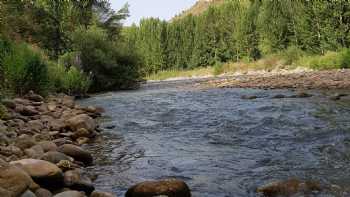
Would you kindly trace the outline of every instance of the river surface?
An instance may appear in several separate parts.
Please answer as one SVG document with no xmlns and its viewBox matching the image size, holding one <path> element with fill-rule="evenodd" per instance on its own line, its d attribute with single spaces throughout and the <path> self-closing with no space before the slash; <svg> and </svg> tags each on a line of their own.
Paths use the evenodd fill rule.
<svg viewBox="0 0 350 197">
<path fill-rule="evenodd" d="M 112 192 L 122 197 L 129 186 L 142 181 L 175 177 L 183 180 L 190 186 L 194 197 L 254 197 L 259 196 L 255 191 L 257 187 L 277 180 L 285 180 L 293 177 L 305 180 L 315 180 L 327 185 L 335 185 L 346 192 L 350 187 L 350 102 L 330 101 L 323 92 L 311 92 L 314 96 L 310 98 L 294 98 L 274 99 L 270 98 L 277 94 L 292 95 L 296 93 L 291 90 L 218 89 L 197 89 L 187 84 L 191 82 L 174 82 L 152 83 L 145 85 L 139 90 L 100 94 L 82 101 L 83 105 L 103 106 L 107 111 L 101 122 L 104 136 L 101 144 L 92 145 L 88 148 L 95 154 L 96 166 L 90 168 L 90 172 L 100 175 L 96 181 L 97 189 Z M 255 95 L 260 98 L 253 100 L 240 99 L 244 95 Z M 328 192 L 322 192 L 311 196 L 337 196 Z M 345 192 L 338 196 L 347 196 Z"/>
</svg>

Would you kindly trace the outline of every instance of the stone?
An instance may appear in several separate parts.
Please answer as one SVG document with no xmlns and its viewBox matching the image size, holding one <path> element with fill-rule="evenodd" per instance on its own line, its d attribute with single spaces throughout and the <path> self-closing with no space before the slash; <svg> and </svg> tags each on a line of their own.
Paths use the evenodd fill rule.
<svg viewBox="0 0 350 197">
<path fill-rule="evenodd" d="M 50 103 L 47 105 L 47 109 L 52 112 L 56 110 L 57 106 L 55 103 Z"/>
<path fill-rule="evenodd" d="M 40 188 L 35 191 L 35 195 L 38 197 L 51 197 L 53 196 L 51 192 L 49 190 L 42 188 Z"/>
<path fill-rule="evenodd" d="M 37 197 L 34 193 L 29 190 L 27 190 L 19 197 Z"/>
<path fill-rule="evenodd" d="M 58 148 L 58 151 L 63 153 L 74 158 L 74 160 L 76 160 L 82 162 L 86 165 L 91 165 L 93 161 L 92 155 L 87 151 L 86 151 L 80 147 L 70 144 L 66 144 L 61 146 Z"/>
<path fill-rule="evenodd" d="M 96 123 L 94 119 L 93 119 L 89 116 L 85 114 L 81 114 L 76 116 L 75 116 L 67 120 L 66 121 L 66 125 L 73 131 L 77 131 L 82 128 L 87 130 L 90 131 L 94 131 L 96 128 Z"/>
<path fill-rule="evenodd" d="M 43 160 L 31 159 L 24 159 L 22 160 L 16 161 L 9 163 L 15 165 L 16 165 L 21 168 L 31 176 L 35 182 L 45 188 L 55 188 L 61 186 L 63 182 L 63 174 L 60 168 L 59 168 L 55 165 L 49 162 Z"/>
<path fill-rule="evenodd" d="M 39 144 L 43 149 L 44 152 L 55 151 L 57 151 L 58 147 L 54 142 L 48 141 L 41 141 Z"/>
<path fill-rule="evenodd" d="M 95 188 L 94 187 L 91 180 L 86 176 L 84 175 L 83 174 L 81 170 L 75 169 L 77 170 L 70 170 L 65 172 L 64 175 L 64 186 L 77 191 L 82 191 L 89 195 L 90 194 L 94 191 Z"/>
<path fill-rule="evenodd" d="M 86 197 L 84 194 L 84 193 L 76 191 L 66 191 L 55 195 L 54 197 Z"/>
<path fill-rule="evenodd" d="M 17 98 L 13 99 L 13 102 L 17 103 L 15 104 L 26 105 L 30 105 L 31 102 L 29 100 L 21 98 Z"/>
<path fill-rule="evenodd" d="M 307 98 L 312 97 L 312 95 L 305 92 L 299 92 L 296 94 L 291 96 L 290 98 Z"/>
<path fill-rule="evenodd" d="M 73 139 L 77 139 L 83 137 L 87 138 L 91 138 L 95 136 L 96 135 L 94 131 L 90 131 L 84 128 L 79 128 L 77 131 L 76 130 L 72 136 Z"/>
<path fill-rule="evenodd" d="M 40 121 L 42 120 L 32 120 L 27 123 L 27 127 L 32 131 L 37 132 L 39 133 L 43 128 L 44 130 L 44 126 L 42 122 Z"/>
<path fill-rule="evenodd" d="M 43 160 L 50 162 L 54 164 L 58 164 L 59 162 L 63 160 L 67 160 L 72 162 L 73 160 L 74 159 L 68 156 L 63 153 L 55 151 L 50 151 L 46 153 L 40 158 Z"/>
<path fill-rule="evenodd" d="M 75 105 L 74 98 L 75 97 L 65 96 L 62 98 L 62 104 L 69 108 L 74 108 Z"/>
<path fill-rule="evenodd" d="M 77 139 L 76 138 L 76 143 L 77 141 L 78 145 L 82 145 L 87 143 L 91 140 L 90 139 L 85 137 L 81 137 Z"/>
<path fill-rule="evenodd" d="M 25 150 L 24 153 L 30 158 L 36 159 L 40 159 L 44 154 L 44 150 L 43 149 L 40 145 L 36 145 L 30 148 Z"/>
<path fill-rule="evenodd" d="M 140 183 L 130 188 L 125 195 L 125 197 L 152 197 L 161 195 L 165 195 L 169 197 L 191 197 L 191 193 L 189 188 L 186 183 L 180 180 L 172 179 L 168 179 L 170 180 L 152 181 L 148 181 Z"/>
<path fill-rule="evenodd" d="M 17 106 L 16 108 L 16 112 L 17 112 L 24 116 L 33 116 L 39 114 L 39 112 L 34 108 L 36 107 L 30 106 Z"/>
<path fill-rule="evenodd" d="M 30 148 L 35 145 L 36 145 L 36 143 L 34 139 L 33 138 L 29 136 L 24 134 L 24 135 L 19 136 L 15 141 L 15 146 L 16 146 L 23 150 Z"/>
<path fill-rule="evenodd" d="M 53 138 L 52 137 L 49 133 L 45 132 L 41 132 L 43 133 L 36 133 L 33 137 L 33 139 L 37 142 L 45 141 L 49 141 Z"/>
<path fill-rule="evenodd" d="M 253 100 L 258 98 L 258 97 L 253 95 L 253 96 L 244 95 L 240 98 L 246 100 Z"/>
<path fill-rule="evenodd" d="M 271 98 L 274 99 L 279 99 L 286 98 L 286 96 L 282 94 L 279 94 L 275 95 Z"/>
<path fill-rule="evenodd" d="M 34 93 L 33 91 L 28 91 L 30 92 L 23 97 L 25 98 L 32 101 L 36 102 L 40 102 L 44 101 L 44 98 L 43 97 L 39 95 Z"/>
<path fill-rule="evenodd" d="M 309 193 L 313 191 L 320 191 L 321 187 L 318 183 L 309 181 L 305 182 L 301 181 L 297 179 L 288 179 L 290 180 L 282 181 L 278 181 L 270 183 L 257 189 L 257 192 L 262 194 L 266 197 L 290 196 L 294 195 L 300 192 L 305 193 Z"/>
<path fill-rule="evenodd" d="M 11 146 L 6 146 L 8 147 L 4 146 L 0 147 L 0 155 L 9 156 L 14 155 L 18 157 L 24 156 L 23 155 L 23 153 L 21 149 L 15 146 L 9 145 Z"/>
<path fill-rule="evenodd" d="M 10 141 L 10 140 L 3 132 L 2 133 L 0 129 L 0 146 L 5 146 L 9 145 Z"/>
<path fill-rule="evenodd" d="M 14 196 L 19 196 L 23 193 L 28 189 L 33 189 L 37 187 L 37 186 L 29 175 L 21 169 L 17 167 L 12 165 L 7 165 L 9 166 L 4 166 L 0 167 L 0 186 L 2 190 L 2 192 L 0 190 L 0 193 L 11 193 L 11 197 Z"/>
<path fill-rule="evenodd" d="M 90 197 L 116 197 L 116 195 L 110 193 L 104 192 L 95 191 L 91 193 Z"/>
</svg>

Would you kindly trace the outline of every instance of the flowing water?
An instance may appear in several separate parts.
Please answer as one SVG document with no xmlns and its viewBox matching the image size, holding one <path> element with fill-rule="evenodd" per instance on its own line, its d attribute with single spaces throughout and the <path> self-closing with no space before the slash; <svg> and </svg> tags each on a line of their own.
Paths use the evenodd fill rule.
<svg viewBox="0 0 350 197">
<path fill-rule="evenodd" d="M 290 90 L 217 89 L 204 89 L 188 88 L 185 82 L 171 83 L 149 83 L 139 90 L 101 94 L 80 102 L 84 105 L 103 106 L 106 110 L 106 116 L 101 120 L 104 136 L 102 143 L 89 147 L 96 157 L 96 165 L 89 170 L 99 175 L 96 184 L 98 189 L 113 192 L 119 196 L 123 196 L 128 187 L 141 181 L 174 177 L 181 179 L 188 183 L 195 197 L 254 197 L 259 195 L 255 192 L 257 187 L 276 180 L 284 180 L 294 177 L 305 180 L 315 180 L 328 185 L 336 185 L 343 190 L 350 188 L 350 102 L 331 101 L 321 92 L 311 92 L 314 96 L 310 98 L 296 98 L 270 99 L 277 94 L 291 95 L 295 93 Z M 253 100 L 242 100 L 241 95 L 255 95 L 260 98 Z M 337 196 L 326 192 L 322 192 L 313 196 Z M 339 196 L 348 195 L 344 193 Z"/>
</svg>

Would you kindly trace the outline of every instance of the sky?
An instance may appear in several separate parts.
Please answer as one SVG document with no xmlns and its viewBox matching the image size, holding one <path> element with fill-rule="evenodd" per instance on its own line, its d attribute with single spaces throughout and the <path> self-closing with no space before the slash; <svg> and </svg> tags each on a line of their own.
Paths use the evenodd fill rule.
<svg viewBox="0 0 350 197">
<path fill-rule="evenodd" d="M 131 16 L 125 21 L 125 25 L 130 25 L 133 23 L 139 24 L 140 19 L 150 17 L 158 17 L 162 19 L 168 20 L 182 11 L 191 7 L 198 0 L 110 0 L 112 7 L 116 10 L 120 9 L 125 3 L 129 3 L 130 7 L 129 8 L 130 14 Z"/>
</svg>

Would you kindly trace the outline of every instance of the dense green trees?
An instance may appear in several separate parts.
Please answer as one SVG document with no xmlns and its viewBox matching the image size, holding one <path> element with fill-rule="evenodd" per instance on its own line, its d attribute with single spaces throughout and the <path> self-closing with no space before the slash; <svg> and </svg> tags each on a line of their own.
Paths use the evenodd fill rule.
<svg viewBox="0 0 350 197">
<path fill-rule="evenodd" d="M 62 91 L 72 94 L 81 94 L 87 91 L 101 91 L 115 89 L 123 89 L 135 87 L 141 79 L 138 59 L 134 51 L 127 49 L 128 45 L 121 36 L 122 20 L 129 16 L 128 5 L 126 5 L 118 11 L 111 9 L 109 0 L 12 0 L 0 2 L 0 53 L 0 78 L 2 87 L 16 94 L 22 94 L 31 89 L 39 92 Z M 9 53 L 6 46 L 11 45 Z"/>
<path fill-rule="evenodd" d="M 350 40 L 350 4 L 347 0 L 331 1 L 303 1 L 285 0 L 281 1 L 261 0 L 227 0 L 222 4 L 210 8 L 199 16 L 190 16 L 180 17 L 170 22 L 166 22 L 156 19 L 144 19 L 139 26 L 133 26 L 131 32 L 129 28 L 124 33 L 128 41 L 139 53 L 144 61 L 145 71 L 151 73 L 166 69 L 184 69 L 202 66 L 214 65 L 221 62 L 245 60 L 256 60 L 262 56 L 281 52 L 290 48 L 302 50 L 306 53 L 315 54 L 324 54 L 328 51 L 337 51 L 343 48 L 349 48 Z"/>
</svg>

